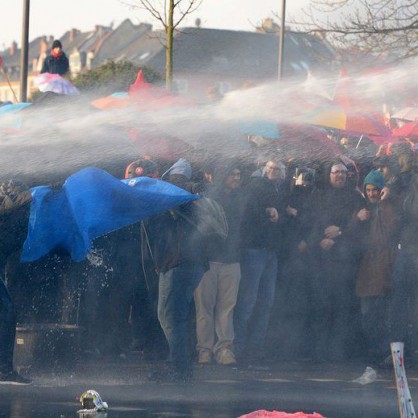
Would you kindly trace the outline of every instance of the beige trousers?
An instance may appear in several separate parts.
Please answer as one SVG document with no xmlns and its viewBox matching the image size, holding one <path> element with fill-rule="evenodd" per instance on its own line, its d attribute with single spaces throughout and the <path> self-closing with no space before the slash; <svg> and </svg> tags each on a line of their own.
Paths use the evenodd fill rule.
<svg viewBox="0 0 418 418">
<path fill-rule="evenodd" d="M 237 298 L 239 284 L 241 276 L 239 263 L 224 264 L 222 263 L 210 262 L 210 269 L 205 273 L 194 294 L 196 309 L 197 351 L 209 351 L 215 353 L 220 349 L 226 347 L 231 348 L 234 339 L 233 318 L 233 313 Z"/>
</svg>

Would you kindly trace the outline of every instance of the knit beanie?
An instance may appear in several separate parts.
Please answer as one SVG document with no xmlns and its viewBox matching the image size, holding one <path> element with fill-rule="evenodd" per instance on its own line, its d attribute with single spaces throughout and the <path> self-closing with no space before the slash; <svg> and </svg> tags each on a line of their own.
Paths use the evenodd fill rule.
<svg viewBox="0 0 418 418">
<path fill-rule="evenodd" d="M 368 174 L 364 180 L 363 185 L 364 189 L 365 188 L 367 184 L 373 185 L 382 190 L 385 185 L 385 180 L 383 176 L 379 170 L 373 170 Z"/>
<path fill-rule="evenodd" d="M 62 45 L 60 41 L 58 40 L 54 40 L 52 45 L 52 49 L 54 49 L 58 47 L 62 49 Z"/>
</svg>

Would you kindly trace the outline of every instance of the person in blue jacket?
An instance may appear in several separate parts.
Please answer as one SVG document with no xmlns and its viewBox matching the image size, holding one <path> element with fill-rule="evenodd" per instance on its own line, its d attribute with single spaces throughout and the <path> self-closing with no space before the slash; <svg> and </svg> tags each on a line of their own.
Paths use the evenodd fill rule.
<svg viewBox="0 0 418 418">
<path fill-rule="evenodd" d="M 69 61 L 65 53 L 62 49 L 62 43 L 58 40 L 54 40 L 50 53 L 44 60 L 42 68 L 41 73 L 45 73 L 58 74 L 62 76 L 69 72 Z"/>
</svg>

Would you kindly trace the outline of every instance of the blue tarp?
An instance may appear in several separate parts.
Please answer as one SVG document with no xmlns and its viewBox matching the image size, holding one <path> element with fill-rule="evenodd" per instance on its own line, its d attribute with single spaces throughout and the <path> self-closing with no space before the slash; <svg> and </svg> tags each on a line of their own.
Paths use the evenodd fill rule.
<svg viewBox="0 0 418 418">
<path fill-rule="evenodd" d="M 28 235 L 23 247 L 21 260 L 25 262 L 37 260 L 55 248 L 66 249 L 75 261 L 80 261 L 85 258 L 92 247 L 92 240 L 110 232 L 163 212 L 179 205 L 199 199 L 199 197 L 168 183 L 159 180 L 143 177 L 122 181 L 97 168 L 86 168 L 69 177 L 61 188 L 55 189 L 45 186 L 36 187 L 32 189 L 32 199 L 29 223 Z"/>
</svg>

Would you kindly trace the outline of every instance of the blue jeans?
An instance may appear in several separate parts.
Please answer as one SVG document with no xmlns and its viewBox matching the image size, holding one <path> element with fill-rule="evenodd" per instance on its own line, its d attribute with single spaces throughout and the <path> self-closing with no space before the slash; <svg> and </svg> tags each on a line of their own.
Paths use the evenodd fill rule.
<svg viewBox="0 0 418 418">
<path fill-rule="evenodd" d="M 179 265 L 171 269 L 164 273 L 160 273 L 159 282 L 158 317 L 170 349 L 170 357 L 174 367 L 178 371 L 182 373 L 187 372 L 191 370 L 191 360 L 189 338 L 189 317 L 193 299 L 194 292 L 205 272 L 205 268 L 202 264 L 186 262 Z"/>
<path fill-rule="evenodd" d="M 0 373 L 6 374 L 13 371 L 13 356 L 16 326 L 16 316 L 13 302 L 7 289 L 2 279 L 0 277 Z"/>
<path fill-rule="evenodd" d="M 241 253 L 241 278 L 237 302 L 234 315 L 234 330 L 235 334 L 234 345 L 234 349 L 237 357 L 242 357 L 246 355 L 250 358 L 257 359 L 264 357 L 264 348 L 271 309 L 273 305 L 278 271 L 278 262 L 276 253 L 274 251 L 265 249 L 243 249 Z"/>
</svg>

